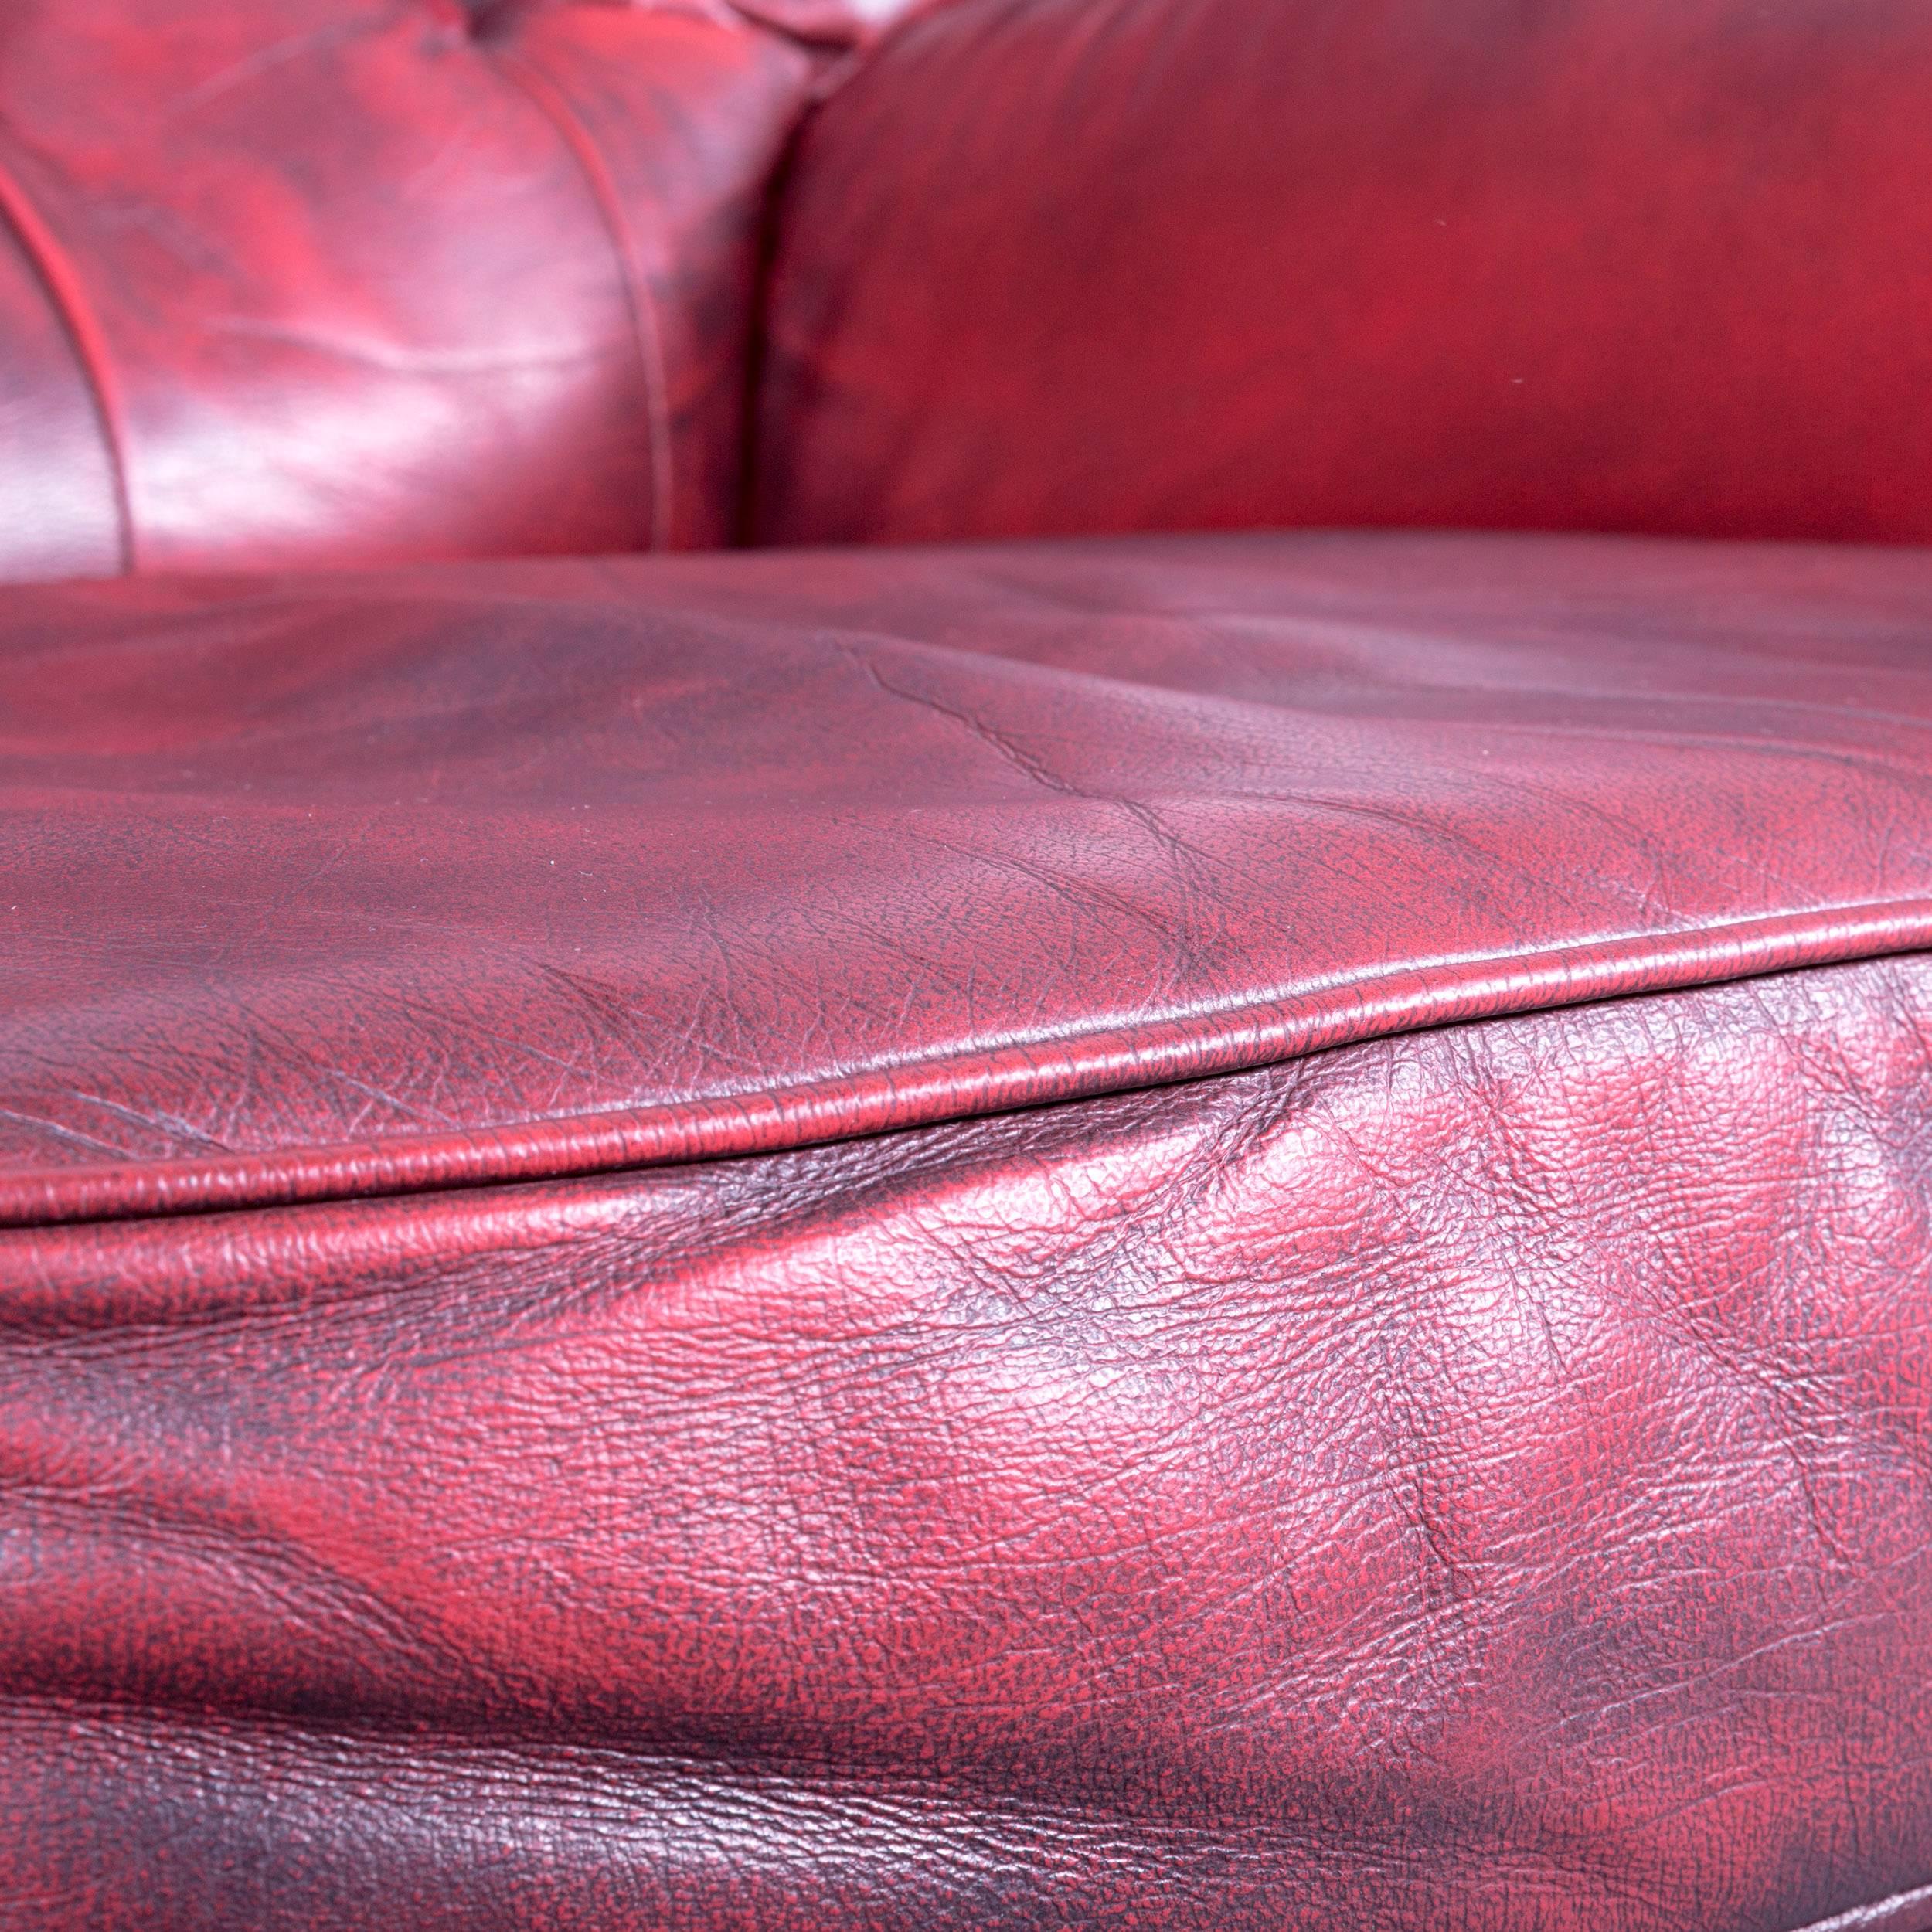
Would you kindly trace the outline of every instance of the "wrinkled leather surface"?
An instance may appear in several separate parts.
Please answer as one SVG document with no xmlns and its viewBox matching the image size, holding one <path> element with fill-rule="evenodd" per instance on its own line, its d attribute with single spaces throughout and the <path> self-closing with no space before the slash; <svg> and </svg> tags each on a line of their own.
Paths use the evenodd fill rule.
<svg viewBox="0 0 1932 1932">
<path fill-rule="evenodd" d="M 1354 536 L 571 563 L 10 590 L 0 651 L 0 1923 L 28 1932 L 728 1932 L 1103 1927 L 1383 1932 L 1932 1932 L 1932 554 Z M 0 42 L 0 577 L 320 564 L 811 536 L 1342 519 L 1924 536 L 1926 27 L 1905 0 L 1565 0 L 1530 8 L 975 0 L 878 40 L 890 0 L 594 5 L 584 0 L 14 0 Z M 758 500 L 741 505 L 742 406 L 764 248 L 777 247 Z M 773 230 L 764 191 L 802 104 L 829 87 Z"/>
<path fill-rule="evenodd" d="M 0 840 L 11 856 L 0 916 L 0 1216 L 29 1220 L 538 1175 L 777 1146 L 1247 1066 L 1375 1032 L 1923 944 L 1932 939 L 1932 556 L 1899 552 L 1374 536 L 1188 539 L 951 550 L 510 565 L 313 582 L 145 583 L 15 590 L 0 645 Z"/>
<path fill-rule="evenodd" d="M 1932 14 L 1912 0 L 960 0 L 894 37 L 818 114 L 801 144 L 779 225 L 754 527 L 767 539 L 810 542 L 1291 523 L 1590 528 L 1780 537 L 1932 538 Z"/>
<path fill-rule="evenodd" d="M 818 70 L 808 51 L 723 8 L 587 5 L 464 9 L 450 0 L 10 0 L 0 30 L 0 241 L 26 257 L 31 300 L 0 259 L 0 406 L 37 413 L 0 454 L 0 577 L 344 563 L 467 554 L 617 549 L 722 541 L 737 513 L 747 340 L 767 175 Z"/>
<path fill-rule="evenodd" d="M 0 1917 L 15 1929 L 359 1928 L 688 1932 L 1142 1927 L 1378 1932 L 1784 1932 L 1921 1886 L 1932 1862 L 1931 964 L 1921 955 L 1383 1039 L 1240 1076 L 777 1155 L 507 1189 L 0 1234 Z M 1922 1928 L 1925 1893 L 1849 1925 Z"/>
</svg>

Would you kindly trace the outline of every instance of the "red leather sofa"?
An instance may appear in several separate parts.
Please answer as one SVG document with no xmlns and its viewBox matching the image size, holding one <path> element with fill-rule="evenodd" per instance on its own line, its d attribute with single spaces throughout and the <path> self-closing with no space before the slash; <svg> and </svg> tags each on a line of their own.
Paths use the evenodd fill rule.
<svg viewBox="0 0 1932 1932">
<path fill-rule="evenodd" d="M 445 0 L 8 0 L 0 56 L 0 1925 L 480 1932 L 1311 1928 L 1338 1932 L 1917 1932 L 1932 1925 L 1932 19 L 1922 0 L 940 0 L 893 19 L 825 0 L 458 5 Z"/>
</svg>

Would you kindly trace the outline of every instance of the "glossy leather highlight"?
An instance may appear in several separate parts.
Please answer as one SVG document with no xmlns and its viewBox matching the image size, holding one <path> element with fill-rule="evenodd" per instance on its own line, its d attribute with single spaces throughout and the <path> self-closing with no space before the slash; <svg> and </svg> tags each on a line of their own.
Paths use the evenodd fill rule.
<svg viewBox="0 0 1932 1932">
<path fill-rule="evenodd" d="M 0 427 L 6 449 L 0 485 L 8 515 L 0 539 L 0 564 L 11 575 L 43 578 L 113 574 L 124 563 L 117 476 L 103 440 L 100 400 L 90 381 L 83 346 L 63 324 L 56 291 L 49 285 L 47 259 L 29 211 L 9 195 L 0 178 Z"/>
<path fill-rule="evenodd" d="M 809 51 L 723 9 L 572 5 L 472 20 L 451 0 L 100 0 L 80 12 L 59 0 L 14 0 L 0 36 L 0 211 L 15 216 L 42 282 L 32 309 L 0 294 L 0 358 L 14 365 L 63 332 L 78 345 L 88 386 L 61 406 L 59 465 L 13 442 L 0 465 L 0 576 L 19 579 L 114 570 L 263 567 L 718 543 L 735 522 L 756 251 L 768 173 L 819 66 Z M 47 531 L 49 482 L 79 498 L 58 534 Z M 46 379 L 47 397 L 75 396 L 77 376 L 63 366 Z M 9 378 L 40 404 L 40 378 Z"/>
</svg>

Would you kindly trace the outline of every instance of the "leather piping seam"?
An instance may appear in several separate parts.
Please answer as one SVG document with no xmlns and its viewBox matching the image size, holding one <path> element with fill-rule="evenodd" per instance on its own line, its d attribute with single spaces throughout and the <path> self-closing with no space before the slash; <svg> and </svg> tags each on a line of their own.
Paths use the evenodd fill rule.
<svg viewBox="0 0 1932 1932">
<path fill-rule="evenodd" d="M 0 1228 L 151 1217 L 565 1179 L 614 1171 L 763 1154 L 1243 1072 L 1366 1041 L 1443 1026 L 1706 986 L 1781 971 L 1932 951 L 1932 896 L 1882 907 L 1843 907 L 1719 923 L 1685 933 L 1577 943 L 1536 952 L 1372 970 L 1233 1003 L 1219 1015 L 1102 1031 L 1030 1046 L 959 1049 L 903 1066 L 800 1081 L 753 1093 L 676 1099 L 437 1135 L 261 1153 L 0 1172 Z"/>
<path fill-rule="evenodd" d="M 549 79 L 523 54 L 485 46 L 484 50 L 503 75 L 552 126 L 587 190 L 617 260 L 625 305 L 643 379 L 650 460 L 651 494 L 648 549 L 660 552 L 670 547 L 674 485 L 668 372 L 657 308 L 617 188 L 588 131 Z"/>
<path fill-rule="evenodd" d="M 71 349 L 94 415 L 109 474 L 117 527 L 117 555 L 122 574 L 131 574 L 137 567 L 134 525 L 124 451 L 124 443 L 106 342 L 94 325 L 78 274 L 11 167 L 0 166 L 0 215 L 15 237 Z"/>
<path fill-rule="evenodd" d="M 1932 1885 L 1925 1885 L 1808 1924 L 1795 1932 L 1920 1932 L 1920 1928 L 1932 1926 Z"/>
</svg>

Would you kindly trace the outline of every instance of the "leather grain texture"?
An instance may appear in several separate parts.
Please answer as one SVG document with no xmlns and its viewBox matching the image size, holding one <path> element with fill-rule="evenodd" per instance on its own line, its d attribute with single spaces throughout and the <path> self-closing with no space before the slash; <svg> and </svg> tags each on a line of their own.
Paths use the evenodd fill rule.
<svg viewBox="0 0 1932 1932">
<path fill-rule="evenodd" d="M 1157 528 L 1397 524 L 1924 540 L 1932 536 L 1932 17 L 1917 0 L 961 0 L 893 36 L 814 117 L 800 145 L 778 227 L 753 529 L 777 541 L 900 540 Z"/>
<path fill-rule="evenodd" d="M 18 1932 L 325 1932 L 399 1920 L 429 1932 L 934 1932 L 1121 1927 L 1335 1932 L 1756 1932 L 1920 1926 L 1932 1851 L 1932 964 L 1921 954 L 1429 1030 L 1227 1077 L 757 1158 L 498 1189 L 0 1233 L 0 1916 Z"/>
<path fill-rule="evenodd" d="M 821 63 L 800 46 L 722 8 L 573 5 L 469 12 L 448 0 L 11 0 L 0 34 L 0 235 L 26 251 L 33 301 L 15 294 L 0 259 L 0 403 L 36 414 L 0 457 L 0 577 L 24 579 L 117 570 L 260 567 L 716 543 L 736 517 L 752 291 L 767 176 Z"/>
<path fill-rule="evenodd" d="M 0 838 L 11 855 L 0 919 L 0 1219 L 74 1218 L 530 1177 L 760 1149 L 1225 1071 L 1403 1028 L 1920 946 L 1932 939 L 1932 557 L 1900 551 L 1376 536 L 1185 539 L 906 552 L 474 566 L 323 581 L 134 582 L 15 590 L 0 648 Z"/>
</svg>

